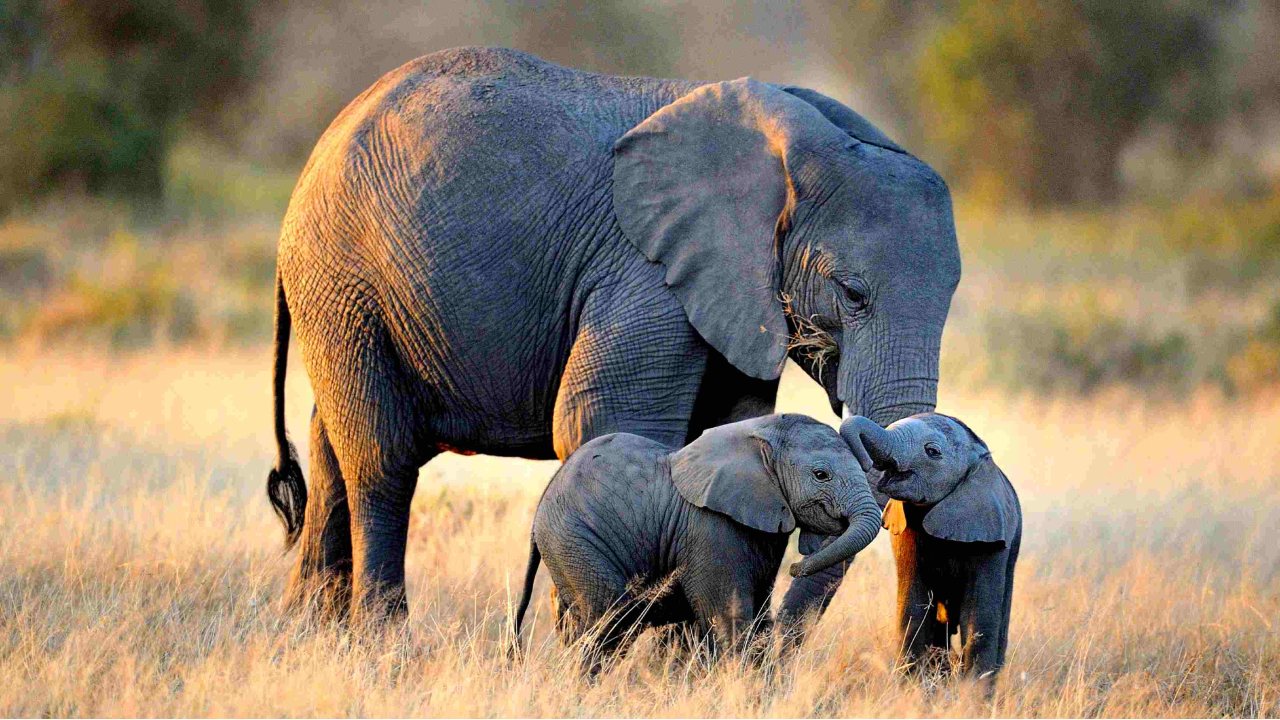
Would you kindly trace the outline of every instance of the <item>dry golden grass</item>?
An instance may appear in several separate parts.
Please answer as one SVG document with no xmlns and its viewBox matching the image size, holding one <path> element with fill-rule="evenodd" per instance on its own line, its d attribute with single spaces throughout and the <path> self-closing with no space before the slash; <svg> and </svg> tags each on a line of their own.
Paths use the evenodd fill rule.
<svg viewBox="0 0 1280 720">
<path fill-rule="evenodd" d="M 263 484 L 271 452 L 267 353 L 220 357 L 175 353 L 129 359 L 44 355 L 0 358 L 0 666 L 0 715 L 801 715 L 1280 715 L 1280 442 L 1280 398 L 1273 395 L 1232 403 L 1209 394 L 1161 404 L 1122 394 L 1058 401 L 944 389 L 941 406 L 979 427 L 1023 497 L 1027 529 L 1017 583 L 1009 661 L 993 708 L 966 683 L 923 687 L 893 678 L 893 572 L 883 536 L 864 553 L 808 644 L 790 663 L 763 671 L 728 662 L 710 669 L 661 649 L 650 638 L 593 686 L 573 673 L 573 658 L 550 637 L 546 592 L 537 597 L 528 661 L 509 667 L 504 658 L 507 607 L 518 592 L 534 500 L 555 464 L 448 456 L 424 470 L 414 507 L 408 565 L 412 620 L 402 635 L 358 642 L 332 629 L 315 630 L 281 615 L 275 606 L 291 559 L 280 555 L 281 532 L 264 499 Z M 783 408 L 828 417 L 816 386 L 791 374 L 784 383 Z M 295 367 L 289 386 L 290 426 L 302 441 L 310 398 L 303 373 Z"/>
</svg>

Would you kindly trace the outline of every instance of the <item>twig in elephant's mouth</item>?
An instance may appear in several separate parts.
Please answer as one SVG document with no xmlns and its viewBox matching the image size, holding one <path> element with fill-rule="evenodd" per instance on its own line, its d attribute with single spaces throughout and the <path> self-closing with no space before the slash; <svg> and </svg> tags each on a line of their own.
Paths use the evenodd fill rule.
<svg viewBox="0 0 1280 720">
<path fill-rule="evenodd" d="M 788 352 L 794 352 L 810 364 L 816 377 L 821 381 L 823 371 L 828 363 L 839 356 L 839 347 L 833 335 L 818 325 L 814 316 L 805 316 L 792 311 L 792 298 L 783 292 L 780 296 L 791 330 L 787 348 Z"/>
</svg>

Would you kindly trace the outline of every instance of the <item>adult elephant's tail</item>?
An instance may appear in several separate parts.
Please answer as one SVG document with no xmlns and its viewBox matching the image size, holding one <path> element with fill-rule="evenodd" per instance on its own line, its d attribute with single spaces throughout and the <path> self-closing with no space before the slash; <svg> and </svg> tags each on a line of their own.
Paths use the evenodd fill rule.
<svg viewBox="0 0 1280 720">
<path fill-rule="evenodd" d="M 284 525 L 286 533 L 286 551 L 295 544 L 302 529 L 307 499 L 307 490 L 295 450 L 287 435 L 285 420 L 285 388 L 291 320 L 280 275 L 277 269 L 275 293 L 275 312 L 273 382 L 274 428 L 278 456 L 275 468 L 269 473 L 267 484 L 267 494 L 273 509 Z"/>
<path fill-rule="evenodd" d="M 522 594 L 516 612 L 514 620 L 512 643 L 508 656 L 514 659 L 521 651 L 521 629 L 524 616 L 531 600 L 537 573 L 541 559 L 540 551 L 531 533 L 530 542 L 530 551 Z"/>
</svg>

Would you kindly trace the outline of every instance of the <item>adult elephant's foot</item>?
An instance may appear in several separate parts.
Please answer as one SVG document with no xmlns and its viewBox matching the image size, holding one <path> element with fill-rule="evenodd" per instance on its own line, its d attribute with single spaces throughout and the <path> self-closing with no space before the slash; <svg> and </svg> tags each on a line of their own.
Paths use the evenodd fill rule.
<svg viewBox="0 0 1280 720">
<path fill-rule="evenodd" d="M 408 608 L 407 595 L 403 584 L 380 583 L 369 587 L 360 588 L 352 595 L 351 604 L 352 613 L 351 620 L 352 627 L 361 629 L 361 634 L 400 629 L 408 619 Z"/>
<path fill-rule="evenodd" d="M 345 624 L 350 618 L 352 592 L 350 571 L 338 572 L 313 573 L 305 577 L 300 576 L 296 568 L 284 594 L 281 605 L 283 612 L 288 615 L 301 616 L 310 621 L 327 622 Z"/>
</svg>

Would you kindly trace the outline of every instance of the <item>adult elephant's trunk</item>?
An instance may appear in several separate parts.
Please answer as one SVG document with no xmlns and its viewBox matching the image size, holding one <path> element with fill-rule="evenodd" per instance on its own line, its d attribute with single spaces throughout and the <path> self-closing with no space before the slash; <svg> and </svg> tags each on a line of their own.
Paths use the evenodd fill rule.
<svg viewBox="0 0 1280 720">
<path fill-rule="evenodd" d="M 912 326 L 882 320 L 874 326 L 847 333 L 842 342 L 836 383 L 823 378 L 833 410 L 840 415 L 842 408 L 851 414 L 863 414 L 882 426 L 912 414 L 934 410 L 937 397 L 938 356 L 942 327 L 942 319 L 933 324 L 923 321 Z M 794 580 L 785 595 L 779 614 L 782 623 L 793 624 L 814 611 L 821 613 L 829 603 L 850 563 L 846 560 Z M 867 465 L 872 464 L 868 455 L 860 460 Z M 945 319 L 945 304 L 940 315 Z M 876 529 L 880 522 L 877 511 Z"/>
<path fill-rule="evenodd" d="M 844 515 L 848 522 L 848 526 L 844 532 L 833 541 L 805 559 L 792 565 L 790 569 L 791 576 L 798 578 L 809 576 L 851 559 L 875 538 L 881 526 L 881 515 L 880 510 L 868 487 L 859 491 Z"/>
<path fill-rule="evenodd" d="M 931 410 L 936 406 L 942 322 L 910 322 L 880 318 L 863 330 L 847 330 L 841 344 L 841 359 L 838 369 L 839 377 L 832 408 L 839 414 L 842 410 L 834 404 L 838 400 L 849 414 L 866 416 L 883 426 L 904 417 Z"/>
</svg>

